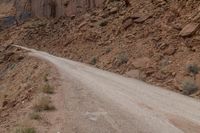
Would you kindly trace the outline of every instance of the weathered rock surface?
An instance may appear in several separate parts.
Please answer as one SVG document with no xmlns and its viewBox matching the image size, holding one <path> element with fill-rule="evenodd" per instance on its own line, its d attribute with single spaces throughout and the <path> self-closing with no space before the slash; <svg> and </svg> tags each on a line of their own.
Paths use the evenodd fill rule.
<svg viewBox="0 0 200 133">
<path fill-rule="evenodd" d="M 133 19 L 131 17 L 127 17 L 129 18 L 124 19 L 122 23 L 124 29 L 128 29 L 133 23 Z"/>
<path fill-rule="evenodd" d="M 195 32 L 199 29 L 200 24 L 198 23 L 190 23 L 186 25 L 182 30 L 179 35 L 183 37 L 187 37 L 192 35 L 196 33 Z"/>
<path fill-rule="evenodd" d="M 141 57 L 143 58 L 138 58 L 132 61 L 132 65 L 136 68 L 144 68 L 148 67 L 151 63 L 151 59 L 147 57 Z"/>
<path fill-rule="evenodd" d="M 140 70 L 136 69 L 132 70 L 131 70 L 127 72 L 124 74 L 126 77 L 133 78 L 140 79 Z"/>
</svg>

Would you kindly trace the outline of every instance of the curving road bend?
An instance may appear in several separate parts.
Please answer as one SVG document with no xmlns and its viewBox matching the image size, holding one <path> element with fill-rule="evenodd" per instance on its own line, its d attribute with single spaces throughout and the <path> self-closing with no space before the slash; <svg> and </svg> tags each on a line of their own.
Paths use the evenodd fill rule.
<svg viewBox="0 0 200 133">
<path fill-rule="evenodd" d="M 64 95 L 63 99 L 65 103 L 65 107 L 66 113 L 65 117 L 64 130 L 65 133 L 200 133 L 200 101 L 163 89 L 145 83 L 134 79 L 130 79 L 116 74 L 94 68 L 85 64 L 54 56 L 47 53 L 18 46 L 29 51 L 29 55 L 45 60 L 55 65 L 61 75 L 63 91 Z"/>
</svg>

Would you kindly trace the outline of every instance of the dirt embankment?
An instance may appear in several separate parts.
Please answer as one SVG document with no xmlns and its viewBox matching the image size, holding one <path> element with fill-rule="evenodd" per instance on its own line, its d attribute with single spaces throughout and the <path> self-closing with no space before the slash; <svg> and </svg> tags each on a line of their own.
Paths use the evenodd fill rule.
<svg viewBox="0 0 200 133">
<path fill-rule="evenodd" d="M 42 133 L 43 132 L 50 131 L 52 124 L 56 125 L 54 119 L 59 117 L 59 106 L 57 109 L 57 101 L 55 100 L 58 94 L 54 94 L 50 95 L 43 92 L 44 87 L 52 87 L 56 88 L 55 92 L 59 92 L 58 86 L 56 77 L 57 73 L 46 63 L 35 58 L 27 56 L 27 52 L 23 51 L 19 49 L 8 46 L 2 46 L 1 44 L 0 49 L 0 132 L 14 132 L 17 130 L 35 130 Z M 44 111 L 39 112 L 34 109 L 38 100 L 43 97 L 47 97 L 51 99 L 53 103 L 57 110 L 48 112 Z"/>
<path fill-rule="evenodd" d="M 200 74 L 196 73 L 194 74 L 193 68 L 198 68 L 195 66 L 200 66 L 199 62 L 200 58 L 199 53 L 200 49 L 199 45 L 200 41 L 199 22 L 200 22 L 199 11 L 200 1 L 183 1 L 147 0 L 143 1 L 139 0 L 130 0 L 131 6 L 126 8 L 124 1 L 118 0 L 120 1 L 108 1 L 103 8 L 99 8 L 83 15 L 70 19 L 59 19 L 50 21 L 42 20 L 33 20 L 24 24 L 19 27 L 10 29 L 1 33 L 1 43 L 24 45 L 28 47 L 32 47 L 47 51 L 56 55 L 91 64 L 99 68 L 110 71 L 122 74 L 128 73 L 129 76 L 138 78 L 152 84 L 165 87 L 179 92 L 183 92 L 185 88 L 195 89 L 200 87 Z M 199 92 L 193 95 L 199 97 Z M 193 66 L 188 69 L 187 71 L 188 66 Z"/>
</svg>

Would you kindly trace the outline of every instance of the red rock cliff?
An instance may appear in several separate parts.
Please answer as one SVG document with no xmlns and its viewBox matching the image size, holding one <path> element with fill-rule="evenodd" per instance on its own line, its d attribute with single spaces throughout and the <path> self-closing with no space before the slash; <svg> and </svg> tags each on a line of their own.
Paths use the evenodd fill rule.
<svg viewBox="0 0 200 133">
<path fill-rule="evenodd" d="M 90 9 L 100 6 L 103 4 L 104 0 L 32 0 L 31 4 L 32 10 L 33 15 L 41 17 L 45 16 L 46 17 L 54 17 L 54 14 L 56 17 L 65 16 L 69 16 L 78 14 L 83 13 Z"/>
</svg>

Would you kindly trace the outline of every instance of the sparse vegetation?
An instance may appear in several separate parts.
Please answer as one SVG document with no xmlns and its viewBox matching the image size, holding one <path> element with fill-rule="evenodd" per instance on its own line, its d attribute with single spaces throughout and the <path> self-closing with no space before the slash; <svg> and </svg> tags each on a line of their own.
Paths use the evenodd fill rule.
<svg viewBox="0 0 200 133">
<path fill-rule="evenodd" d="M 29 114 L 30 119 L 36 120 L 40 120 L 41 118 L 41 117 L 37 112 L 33 112 Z"/>
<path fill-rule="evenodd" d="M 183 94 L 186 95 L 190 95 L 194 93 L 198 90 L 198 86 L 192 81 L 185 81 L 183 84 Z"/>
<path fill-rule="evenodd" d="M 108 21 L 106 20 L 102 20 L 99 24 L 99 26 L 103 27 L 107 25 L 108 23 Z"/>
<path fill-rule="evenodd" d="M 95 65 L 97 62 L 97 58 L 95 57 L 93 57 L 90 62 L 91 65 Z"/>
<path fill-rule="evenodd" d="M 43 93 L 52 94 L 54 93 L 54 88 L 48 84 L 47 84 L 43 86 L 42 91 Z"/>
<path fill-rule="evenodd" d="M 35 128 L 31 127 L 20 127 L 16 129 L 15 133 L 36 133 L 36 132 Z"/>
<path fill-rule="evenodd" d="M 117 58 L 115 59 L 117 59 L 117 63 L 119 66 L 128 62 L 129 59 L 128 58 L 127 54 L 123 52 L 123 53 L 118 54 Z"/>
<path fill-rule="evenodd" d="M 44 76 L 44 81 L 47 82 L 48 80 L 48 74 L 47 72 Z"/>
<path fill-rule="evenodd" d="M 35 104 L 34 103 L 33 109 L 38 112 L 45 111 L 55 110 L 55 108 L 52 104 L 49 97 L 45 96 L 44 96 L 40 98 L 39 99 Z"/>
<path fill-rule="evenodd" d="M 189 74 L 190 73 L 194 75 L 194 76 L 199 73 L 200 67 L 199 69 L 198 65 L 194 64 L 190 64 L 187 66 L 187 70 Z"/>
<path fill-rule="evenodd" d="M 105 52 L 107 53 L 111 52 L 112 49 L 111 48 L 107 48 Z"/>
</svg>

